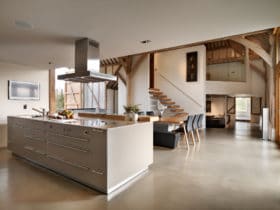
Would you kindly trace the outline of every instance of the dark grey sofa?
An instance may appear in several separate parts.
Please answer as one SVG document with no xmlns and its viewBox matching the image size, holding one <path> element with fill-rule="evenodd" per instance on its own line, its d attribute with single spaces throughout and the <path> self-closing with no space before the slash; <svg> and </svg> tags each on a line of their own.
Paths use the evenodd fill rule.
<svg viewBox="0 0 280 210">
<path fill-rule="evenodd" d="M 177 145 L 180 138 L 180 133 L 173 131 L 168 131 L 168 123 L 154 122 L 154 130 L 153 134 L 154 138 L 154 144 L 155 146 L 159 146 L 171 148 L 175 148 Z"/>
</svg>

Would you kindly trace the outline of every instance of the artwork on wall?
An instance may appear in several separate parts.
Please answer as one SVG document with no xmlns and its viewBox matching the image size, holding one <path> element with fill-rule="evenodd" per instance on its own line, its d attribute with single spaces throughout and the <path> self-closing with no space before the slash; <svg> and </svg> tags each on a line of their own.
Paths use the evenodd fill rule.
<svg viewBox="0 0 280 210">
<path fill-rule="evenodd" d="M 252 97 L 251 100 L 251 114 L 253 114 L 260 115 L 261 113 L 261 106 L 262 102 L 260 97 Z"/>
<path fill-rule="evenodd" d="M 8 99 L 11 100 L 39 100 L 40 98 L 40 84 L 37 82 L 26 82 L 9 80 L 8 83 Z"/>
<path fill-rule="evenodd" d="M 198 79 L 198 52 L 190 52 L 186 54 L 186 66 L 187 70 L 186 81 L 189 82 L 196 82 Z"/>
</svg>

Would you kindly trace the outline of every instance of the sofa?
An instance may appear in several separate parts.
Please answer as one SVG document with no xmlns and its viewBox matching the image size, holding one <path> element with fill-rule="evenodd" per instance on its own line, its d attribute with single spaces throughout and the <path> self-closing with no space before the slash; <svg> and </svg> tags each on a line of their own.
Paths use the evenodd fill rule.
<svg viewBox="0 0 280 210">
<path fill-rule="evenodd" d="M 176 148 L 179 140 L 180 140 L 180 133 L 177 132 L 169 129 L 169 124 L 165 123 L 158 122 L 154 122 L 153 141 L 155 146 L 158 146 L 170 148 Z"/>
<path fill-rule="evenodd" d="M 225 115 L 227 116 L 222 115 L 224 116 L 207 116 L 206 119 L 206 127 L 209 128 L 225 128 L 226 126 L 230 121 L 230 115 Z"/>
</svg>

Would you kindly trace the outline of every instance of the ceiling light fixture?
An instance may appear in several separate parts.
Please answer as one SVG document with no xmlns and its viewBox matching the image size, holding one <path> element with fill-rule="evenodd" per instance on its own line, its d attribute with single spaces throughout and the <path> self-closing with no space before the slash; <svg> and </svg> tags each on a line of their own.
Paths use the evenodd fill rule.
<svg viewBox="0 0 280 210">
<path fill-rule="evenodd" d="M 15 24 L 17 28 L 24 29 L 32 29 L 33 27 L 33 25 L 25 21 L 21 20 L 15 20 Z"/>
<path fill-rule="evenodd" d="M 151 40 L 142 40 L 144 41 L 140 41 L 140 43 L 145 44 L 147 44 L 151 42 Z"/>
</svg>

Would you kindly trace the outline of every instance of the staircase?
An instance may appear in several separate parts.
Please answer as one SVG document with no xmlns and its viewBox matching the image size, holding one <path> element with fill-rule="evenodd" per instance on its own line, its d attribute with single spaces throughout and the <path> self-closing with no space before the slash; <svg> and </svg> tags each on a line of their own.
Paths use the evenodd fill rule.
<svg viewBox="0 0 280 210">
<path fill-rule="evenodd" d="M 158 102 L 167 107 L 167 109 L 164 114 L 165 115 L 169 117 L 174 117 L 183 118 L 188 116 L 188 113 L 185 112 L 183 108 L 182 108 L 178 105 L 175 102 L 162 92 L 161 91 L 160 89 L 156 88 L 150 88 L 149 91 L 150 96 L 151 94 L 151 99 L 153 99 Z"/>
</svg>

